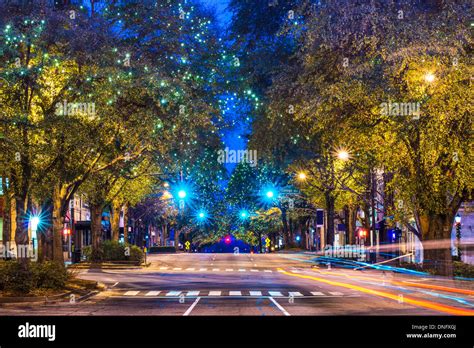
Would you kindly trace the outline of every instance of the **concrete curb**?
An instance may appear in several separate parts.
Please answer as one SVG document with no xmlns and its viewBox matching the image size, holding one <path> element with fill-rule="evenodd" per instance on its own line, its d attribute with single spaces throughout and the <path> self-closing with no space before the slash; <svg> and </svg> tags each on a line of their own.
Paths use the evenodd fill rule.
<svg viewBox="0 0 474 348">
<path fill-rule="evenodd" d="M 55 295 L 48 297 L 44 296 L 32 297 L 34 296 L 26 297 L 0 297 L 0 304 L 7 303 L 27 303 L 52 302 L 58 299 L 66 297 L 71 294 L 72 294 L 72 290 L 67 292 L 56 295 Z"/>
</svg>

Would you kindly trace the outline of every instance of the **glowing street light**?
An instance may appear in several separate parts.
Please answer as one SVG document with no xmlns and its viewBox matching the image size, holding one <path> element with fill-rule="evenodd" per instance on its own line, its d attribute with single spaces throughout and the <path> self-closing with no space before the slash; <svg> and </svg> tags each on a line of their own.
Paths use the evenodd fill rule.
<svg viewBox="0 0 474 348">
<path fill-rule="evenodd" d="M 267 199 L 268 198 L 273 198 L 274 196 L 274 192 L 270 190 L 266 192 Z"/>
<path fill-rule="evenodd" d="M 298 180 L 302 181 L 306 180 L 307 177 L 305 173 L 303 172 L 299 172 L 297 176 Z"/>
<path fill-rule="evenodd" d="M 182 190 L 181 189 L 178 193 L 178 197 L 182 199 L 183 199 L 185 198 L 187 194 L 186 191 Z"/>
<path fill-rule="evenodd" d="M 249 216 L 249 213 L 245 210 L 241 210 L 239 214 L 240 218 L 245 219 Z"/>
<path fill-rule="evenodd" d="M 33 216 L 32 218 L 31 216 L 30 222 L 31 226 L 31 230 L 34 232 L 36 232 L 40 223 L 40 218 L 37 216 Z"/>
<path fill-rule="evenodd" d="M 350 155 L 349 155 L 348 151 L 342 149 L 337 152 L 337 158 L 343 161 L 345 161 L 349 160 Z"/>
<path fill-rule="evenodd" d="M 435 76 L 433 73 L 428 73 L 426 74 L 425 74 L 424 78 L 426 82 L 431 83 L 435 80 L 436 77 Z"/>
</svg>

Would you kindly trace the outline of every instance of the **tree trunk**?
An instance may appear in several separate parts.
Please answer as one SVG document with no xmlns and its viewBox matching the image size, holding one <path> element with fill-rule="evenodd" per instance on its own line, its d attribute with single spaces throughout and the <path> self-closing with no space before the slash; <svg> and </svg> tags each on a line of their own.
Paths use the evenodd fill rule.
<svg viewBox="0 0 474 348">
<path fill-rule="evenodd" d="M 175 249 L 177 251 L 179 251 L 179 241 L 180 229 L 176 228 L 175 229 L 174 237 Z"/>
<path fill-rule="evenodd" d="M 52 223 L 53 231 L 52 236 L 53 256 L 53 260 L 58 262 L 62 264 L 64 263 L 63 244 L 64 215 L 64 203 L 62 197 L 63 190 L 58 186 L 56 186 L 53 191 L 53 198 L 52 196 L 53 204 Z"/>
<path fill-rule="evenodd" d="M 5 251 L 8 246 L 8 248 L 12 246 L 10 245 L 11 241 L 11 211 L 12 207 L 11 202 L 11 198 L 9 192 L 8 192 L 6 187 L 5 180 L 2 180 L 3 184 L 3 192 L 5 193 L 4 198 L 4 203 L 3 226 L 3 235 L 2 239 Z"/>
<path fill-rule="evenodd" d="M 102 204 L 92 203 L 94 204 L 90 204 L 91 220 L 91 229 L 92 249 L 91 256 L 93 262 L 100 262 L 102 258 L 102 253 L 101 249 L 102 241 Z"/>
<path fill-rule="evenodd" d="M 437 274 L 452 277 L 453 275 L 453 265 L 451 251 L 451 231 L 454 220 L 454 215 L 450 214 L 437 214 L 434 213 L 420 216 L 420 220 L 422 237 L 422 241 L 424 249 L 424 258 L 423 260 L 424 268 L 431 269 Z"/>
<path fill-rule="evenodd" d="M 111 226 L 112 240 L 117 241 L 119 240 L 119 232 L 120 214 L 122 209 L 121 205 L 117 202 L 112 203 L 112 213 Z"/>
<path fill-rule="evenodd" d="M 124 232 L 124 242 L 127 243 L 128 243 L 128 235 L 129 217 L 129 206 L 128 201 L 123 207 L 123 220 L 124 228 L 123 226 Z"/>
<path fill-rule="evenodd" d="M 357 210 L 355 206 L 351 204 L 349 204 L 345 210 L 346 215 L 345 219 L 346 225 L 347 238 L 346 239 L 348 244 L 352 245 L 355 244 L 355 234 L 356 226 Z"/>
<path fill-rule="evenodd" d="M 281 217 L 283 229 L 283 239 L 284 247 L 287 248 L 291 247 L 291 241 L 289 237 L 289 230 L 287 217 L 286 210 L 285 208 L 280 208 L 281 212 Z"/>
<path fill-rule="evenodd" d="M 28 264 L 28 257 L 27 250 L 29 242 L 28 233 L 28 222 L 27 220 L 29 208 L 28 199 L 24 197 L 15 197 L 16 219 L 16 223 L 15 240 L 17 256 L 18 260 L 23 264 Z"/>
<path fill-rule="evenodd" d="M 333 246 L 334 244 L 335 231 L 334 228 L 335 204 L 335 200 L 331 192 L 326 192 L 325 195 L 325 199 L 327 215 L 327 225 L 326 234 L 327 238 L 326 240 L 326 244 L 329 245 Z"/>
</svg>

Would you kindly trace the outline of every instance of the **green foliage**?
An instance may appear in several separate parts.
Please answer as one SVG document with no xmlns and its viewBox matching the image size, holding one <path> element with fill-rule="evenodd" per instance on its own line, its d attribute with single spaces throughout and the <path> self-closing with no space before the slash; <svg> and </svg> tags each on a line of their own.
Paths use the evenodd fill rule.
<svg viewBox="0 0 474 348">
<path fill-rule="evenodd" d="M 96 258 L 94 259 L 91 246 L 87 246 L 82 249 L 83 254 L 88 262 L 95 260 L 106 261 L 133 261 L 141 264 L 144 259 L 144 253 L 138 246 L 127 244 L 123 244 L 117 241 L 107 240 L 102 243 L 101 248 L 97 252 Z M 127 255 L 126 248 L 129 248 L 129 255 Z"/>
<path fill-rule="evenodd" d="M 56 290 L 63 289 L 68 278 L 68 274 L 66 269 L 63 265 L 56 262 L 50 261 L 42 263 L 30 263 L 26 265 L 14 260 L 9 261 L 0 262 L 0 290 L 22 294 L 26 294 L 33 290 L 40 289 L 54 289 Z"/>
<path fill-rule="evenodd" d="M 460 277 L 470 278 L 474 278 L 474 265 L 464 263 L 464 262 L 455 261 L 453 264 L 454 266 L 454 275 Z"/>
</svg>

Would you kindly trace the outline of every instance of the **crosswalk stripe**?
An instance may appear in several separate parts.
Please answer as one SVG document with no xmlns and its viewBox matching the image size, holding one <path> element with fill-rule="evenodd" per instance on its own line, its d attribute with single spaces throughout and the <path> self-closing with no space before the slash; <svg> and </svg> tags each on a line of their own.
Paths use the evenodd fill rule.
<svg viewBox="0 0 474 348">
<path fill-rule="evenodd" d="M 193 271 L 196 269 L 194 268 L 187 268 L 186 271 Z"/>
<path fill-rule="evenodd" d="M 284 270 L 278 270 L 278 272 L 284 272 Z"/>
<path fill-rule="evenodd" d="M 299 292 L 289 292 L 289 295 L 292 296 L 304 296 Z"/>
<path fill-rule="evenodd" d="M 142 295 L 149 297 L 154 296 L 158 296 L 162 294 L 161 296 L 174 297 L 180 296 L 182 294 L 189 297 L 216 296 L 222 296 L 224 292 L 229 294 L 226 296 L 243 296 L 243 291 L 209 291 L 207 295 L 201 291 L 192 290 L 186 291 L 165 291 L 155 290 L 147 291 L 143 290 Z M 341 292 L 331 292 L 311 291 L 310 294 L 304 294 L 298 291 L 291 291 L 287 293 L 289 297 L 321 296 L 329 295 L 336 296 L 344 296 L 345 294 Z M 262 295 L 267 291 L 248 290 L 249 296 L 260 296 L 281 297 L 285 296 L 282 291 L 268 291 L 268 295 Z M 140 290 L 124 290 L 123 296 L 136 296 L 140 294 Z"/>
<path fill-rule="evenodd" d="M 281 292 L 271 291 L 269 291 L 270 296 L 276 297 L 280 297 L 283 296 Z"/>
<path fill-rule="evenodd" d="M 207 271 L 207 268 L 200 268 L 200 271 Z"/>
<path fill-rule="evenodd" d="M 264 270 L 264 272 L 271 273 L 272 273 L 272 270 Z"/>
<path fill-rule="evenodd" d="M 220 269 L 218 268 L 213 268 L 212 271 L 220 271 Z"/>
<path fill-rule="evenodd" d="M 173 270 L 182 270 L 182 268 L 173 268 Z"/>
<path fill-rule="evenodd" d="M 249 271 L 254 272 L 258 272 L 258 270 L 256 269 L 252 269 Z"/>
<path fill-rule="evenodd" d="M 181 293 L 181 291 L 170 291 L 165 295 L 168 296 L 179 296 Z"/>
<path fill-rule="evenodd" d="M 150 291 L 144 296 L 156 296 L 162 291 Z"/>
<path fill-rule="evenodd" d="M 128 296 L 135 296 L 141 291 L 128 291 L 123 295 Z"/>
<path fill-rule="evenodd" d="M 240 269 L 237 271 L 241 272 L 245 272 L 247 270 L 245 269 Z"/>
<path fill-rule="evenodd" d="M 311 292 L 312 295 L 317 296 L 322 296 L 325 295 L 321 292 Z"/>
<path fill-rule="evenodd" d="M 169 268 L 170 267 L 161 267 L 158 269 L 163 270 L 165 270 Z"/>
<path fill-rule="evenodd" d="M 226 269 L 227 272 L 232 272 L 234 270 L 232 269 Z"/>
</svg>

